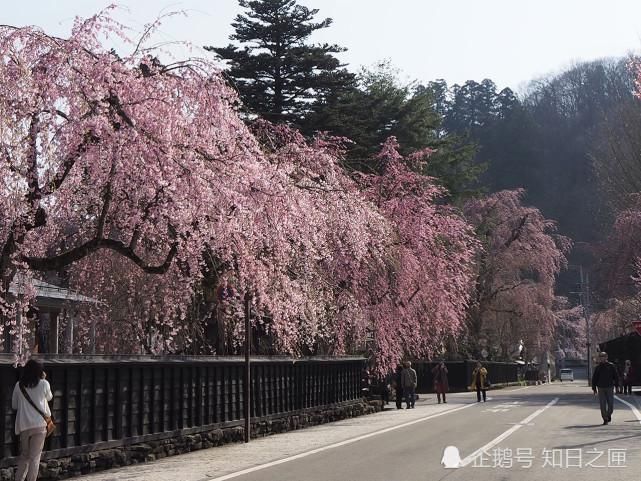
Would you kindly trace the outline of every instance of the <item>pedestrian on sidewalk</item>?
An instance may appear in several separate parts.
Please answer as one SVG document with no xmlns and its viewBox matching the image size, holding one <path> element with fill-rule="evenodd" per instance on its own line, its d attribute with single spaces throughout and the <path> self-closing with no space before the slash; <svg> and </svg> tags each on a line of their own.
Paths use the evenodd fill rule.
<svg viewBox="0 0 641 481">
<path fill-rule="evenodd" d="M 482 397 L 483 402 L 486 402 L 486 398 L 488 373 L 487 369 L 483 367 L 480 361 L 477 361 L 476 367 L 473 371 L 472 376 L 472 383 L 469 388 L 471 391 L 476 391 L 477 395 L 477 402 L 480 402 Z"/>
<path fill-rule="evenodd" d="M 614 364 L 616 370 L 617 376 L 618 381 L 615 390 L 616 394 L 622 394 L 623 390 L 623 367 L 619 360 L 620 359 L 615 359 L 613 364 Z"/>
<path fill-rule="evenodd" d="M 20 441 L 20 450 L 15 477 L 15 481 L 36 481 L 38 474 L 40 459 L 47 433 L 47 423 L 44 416 L 52 417 L 48 402 L 53 398 L 49 382 L 45 379 L 46 375 L 41 364 L 32 359 L 27 362 L 23 368 L 20 379 L 14 386 L 12 397 L 12 408 L 17 411 L 15 423 L 15 433 L 19 435 Z"/>
<path fill-rule="evenodd" d="M 441 361 L 432 369 L 433 381 L 434 385 L 434 389 L 437 394 L 438 402 L 440 405 L 441 401 L 441 395 L 443 403 L 447 403 L 446 398 L 446 393 L 449 389 L 448 378 L 448 370 L 443 361 Z"/>
<path fill-rule="evenodd" d="M 396 368 L 393 379 L 393 387 L 395 391 L 395 400 L 397 409 L 402 409 L 403 396 L 402 379 L 402 375 L 403 367 L 400 363 Z"/>
<path fill-rule="evenodd" d="M 625 361 L 623 376 L 623 388 L 624 386 L 623 394 L 632 394 L 632 374 L 633 376 L 632 368 L 630 359 Z"/>
<path fill-rule="evenodd" d="M 411 361 L 404 361 L 404 368 L 401 374 L 401 383 L 406 404 L 406 409 L 413 409 L 415 406 L 415 392 L 417 385 L 417 374 L 415 370 L 411 367 Z"/>
<path fill-rule="evenodd" d="M 599 363 L 594 372 L 592 378 L 592 387 L 594 395 L 598 393 L 601 413 L 603 420 L 603 425 L 607 425 L 611 421 L 611 417 L 613 412 L 614 390 L 618 385 L 618 375 L 615 365 L 608 361 L 608 356 L 606 352 L 601 352 L 598 357 Z"/>
</svg>

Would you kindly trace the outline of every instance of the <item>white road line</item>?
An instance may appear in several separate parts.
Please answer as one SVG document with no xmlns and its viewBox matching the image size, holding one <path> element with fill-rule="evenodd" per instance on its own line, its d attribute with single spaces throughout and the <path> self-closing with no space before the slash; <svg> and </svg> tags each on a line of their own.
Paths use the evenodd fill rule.
<svg viewBox="0 0 641 481">
<path fill-rule="evenodd" d="M 557 396 L 544 407 L 536 411 L 517 424 L 512 427 L 494 439 L 465 458 L 460 463 L 460 467 L 464 467 L 471 463 L 474 459 L 493 447 L 508 437 L 513 433 L 525 425 L 528 425 L 533 419 L 558 402 L 559 398 Z"/>
<path fill-rule="evenodd" d="M 378 435 L 399 429 L 431 419 L 444 415 L 455 412 L 477 405 L 476 402 L 441 412 L 401 424 L 342 441 L 278 460 L 266 463 L 225 475 L 207 480 L 208 481 L 223 481 L 264 469 L 308 456 L 331 449 L 339 447 Z"/>
<path fill-rule="evenodd" d="M 525 386 L 515 389 L 511 390 L 511 389 L 506 390 L 506 392 L 513 393 L 511 392 L 516 392 L 522 390 L 530 388 L 532 386 Z"/>
<path fill-rule="evenodd" d="M 627 401 L 615 395 L 614 398 L 628 406 L 632 411 L 639 422 L 641 425 L 641 412 L 637 409 L 638 408 Z"/>
</svg>

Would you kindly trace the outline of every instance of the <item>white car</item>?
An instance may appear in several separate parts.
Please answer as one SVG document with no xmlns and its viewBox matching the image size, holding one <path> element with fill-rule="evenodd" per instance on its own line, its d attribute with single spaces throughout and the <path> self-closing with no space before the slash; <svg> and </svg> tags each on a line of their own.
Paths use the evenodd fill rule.
<svg viewBox="0 0 641 481">
<path fill-rule="evenodd" d="M 565 368 L 560 370 L 560 380 L 562 381 L 566 380 L 567 381 L 574 381 L 574 378 L 573 371 L 574 370 Z"/>
</svg>

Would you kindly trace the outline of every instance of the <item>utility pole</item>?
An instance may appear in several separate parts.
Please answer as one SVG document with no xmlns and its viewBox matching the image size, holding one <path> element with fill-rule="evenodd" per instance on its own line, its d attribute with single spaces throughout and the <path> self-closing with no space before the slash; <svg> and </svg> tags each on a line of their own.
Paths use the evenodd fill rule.
<svg viewBox="0 0 641 481">
<path fill-rule="evenodd" d="M 580 298 L 586 323 L 586 337 L 588 372 L 588 385 L 591 385 L 592 370 L 591 347 L 590 311 L 590 298 L 589 275 L 588 273 L 584 274 L 582 266 L 580 266 L 580 271 L 581 291 Z"/>
<path fill-rule="evenodd" d="M 244 317 L 245 315 L 245 341 L 244 388 L 243 392 L 244 396 L 243 402 L 244 406 L 244 440 L 246 444 L 250 441 L 251 419 L 251 378 L 250 374 L 251 370 L 250 358 L 251 350 L 251 325 L 250 321 L 251 317 L 251 299 L 248 293 L 245 296 Z"/>
</svg>

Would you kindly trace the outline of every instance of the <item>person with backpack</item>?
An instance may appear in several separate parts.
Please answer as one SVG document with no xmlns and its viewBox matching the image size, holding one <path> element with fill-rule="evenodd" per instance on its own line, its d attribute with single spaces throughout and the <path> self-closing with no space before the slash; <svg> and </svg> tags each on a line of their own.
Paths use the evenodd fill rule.
<svg viewBox="0 0 641 481">
<path fill-rule="evenodd" d="M 41 454 L 43 450 L 45 439 L 53 426 L 50 408 L 48 403 L 53 397 L 50 385 L 46 379 L 46 375 L 41 364 L 32 359 L 27 362 L 22 370 L 20 380 L 15 384 L 12 395 L 12 408 L 17 411 L 15 423 L 15 432 L 20 438 L 20 450 L 15 477 L 15 481 L 36 481 L 38 474 Z"/>
</svg>

